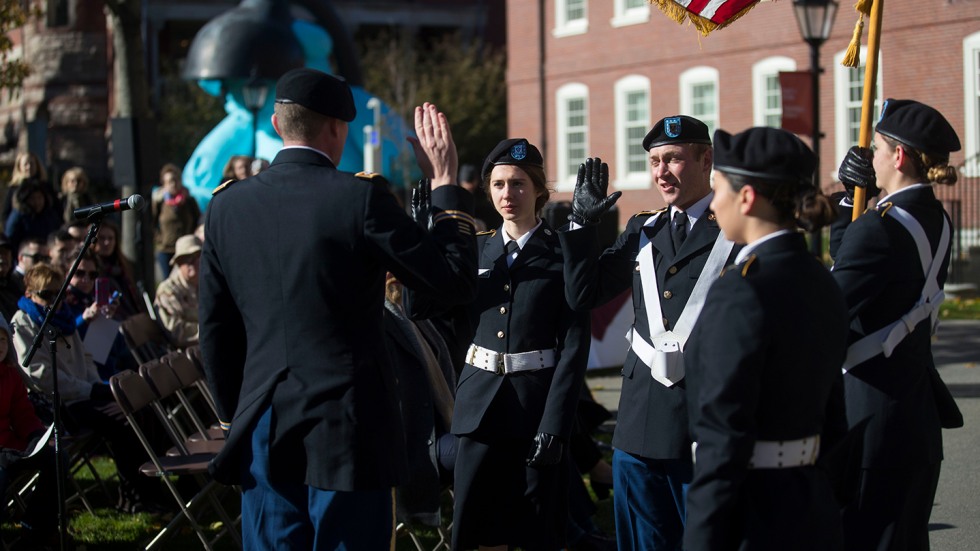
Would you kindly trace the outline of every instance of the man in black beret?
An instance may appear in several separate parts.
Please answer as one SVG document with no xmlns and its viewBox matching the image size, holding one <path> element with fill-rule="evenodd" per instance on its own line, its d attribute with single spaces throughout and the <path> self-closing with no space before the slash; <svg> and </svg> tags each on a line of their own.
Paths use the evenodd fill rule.
<svg viewBox="0 0 980 551">
<path fill-rule="evenodd" d="M 476 257 L 468 193 L 455 184 L 456 152 L 445 116 L 429 103 L 416 109 L 416 154 L 432 184 L 433 228 L 427 233 L 399 207 L 382 177 L 336 170 L 355 111 L 349 86 L 340 79 L 308 68 L 287 72 L 278 83 L 272 125 L 285 143 L 268 168 L 257 175 L 216 189 L 206 216 L 200 280 L 200 342 L 205 368 L 223 426 L 229 430 L 226 445 L 210 466 L 216 480 L 242 486 L 243 539 L 246 549 L 388 549 L 392 528 L 391 489 L 405 479 L 407 462 L 393 374 L 382 336 L 383 293 L 386 270 L 415 291 L 455 304 L 471 300 L 476 291 Z"/>
<path fill-rule="evenodd" d="M 722 236 L 709 205 L 713 196 L 710 185 L 713 153 L 707 125 L 692 117 L 680 115 L 661 119 L 642 140 L 650 161 L 652 179 L 667 208 L 635 214 L 615 244 L 599 256 L 597 221 L 615 203 L 620 191 L 607 196 L 608 168 L 599 158 L 589 159 L 580 167 L 573 198 L 571 231 L 559 232 L 565 256 L 566 295 L 571 307 L 582 310 L 598 307 L 631 288 L 637 313 L 629 338 L 632 343 L 623 368 L 624 377 L 615 434 L 613 438 L 614 508 L 619 549 L 634 549 L 639 541 L 645 542 L 644 549 L 680 550 L 686 516 L 684 496 L 693 474 L 685 392 L 682 349 L 704 302 L 707 285 L 736 254 L 736 247 Z"/>
<path fill-rule="evenodd" d="M 930 346 L 950 260 L 952 224 L 933 188 L 937 185 L 954 185 L 958 173 L 949 163 L 949 153 L 960 150 L 960 142 L 950 123 L 935 109 L 918 101 L 888 99 L 884 104 L 873 140 L 874 149 L 852 147 L 837 173 L 850 196 L 856 186 L 866 188 L 870 197 L 883 193 L 874 206 L 851 223 L 850 202 L 844 201 L 844 223 L 832 227 L 834 276 L 845 295 L 852 322 L 844 378 L 846 410 L 850 425 L 866 421 L 858 497 L 844 509 L 842 519 L 847 549 L 928 549 L 930 518 L 943 455 L 941 429 L 963 426 L 962 415 L 936 370 Z"/>
</svg>

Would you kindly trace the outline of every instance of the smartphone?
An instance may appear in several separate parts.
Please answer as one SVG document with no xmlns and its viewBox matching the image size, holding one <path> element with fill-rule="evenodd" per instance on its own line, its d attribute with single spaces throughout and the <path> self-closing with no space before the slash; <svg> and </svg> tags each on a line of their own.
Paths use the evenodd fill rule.
<svg viewBox="0 0 980 551">
<path fill-rule="evenodd" d="M 104 306 L 109 304 L 112 291 L 112 281 L 107 277 L 98 277 L 95 282 L 95 296 L 97 305 Z"/>
</svg>

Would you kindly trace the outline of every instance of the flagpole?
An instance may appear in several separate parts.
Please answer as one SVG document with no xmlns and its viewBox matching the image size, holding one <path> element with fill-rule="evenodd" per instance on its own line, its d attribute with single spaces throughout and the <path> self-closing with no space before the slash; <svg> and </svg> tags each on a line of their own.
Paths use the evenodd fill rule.
<svg viewBox="0 0 980 551">
<path fill-rule="evenodd" d="M 863 92 L 861 126 L 858 145 L 862 147 L 869 147 L 871 143 L 876 92 L 878 64 L 878 54 L 880 47 L 880 29 L 882 21 L 882 5 L 884 0 L 873 0 L 870 17 L 870 25 L 868 35 L 868 41 Z M 865 188 L 856 187 L 854 193 L 852 215 L 852 220 L 856 220 L 865 211 L 867 200 Z"/>
</svg>

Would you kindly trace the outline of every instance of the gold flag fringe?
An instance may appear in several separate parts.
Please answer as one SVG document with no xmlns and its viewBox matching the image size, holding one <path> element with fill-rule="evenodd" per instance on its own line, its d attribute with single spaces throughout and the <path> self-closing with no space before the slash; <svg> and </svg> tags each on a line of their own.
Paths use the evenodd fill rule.
<svg viewBox="0 0 980 551">
<path fill-rule="evenodd" d="M 860 65 L 860 44 L 864 23 L 865 16 L 870 16 L 873 0 L 857 0 L 853 8 L 859 13 L 859 18 L 855 26 L 852 38 L 840 64 L 845 67 L 855 68 Z"/>
<path fill-rule="evenodd" d="M 715 23 L 709 19 L 690 12 L 681 5 L 671 0 L 648 0 L 651 4 L 655 5 L 670 18 L 680 24 L 687 20 L 699 31 L 702 36 L 706 36 L 711 32 L 718 29 L 726 27 L 747 13 L 757 2 L 748 5 L 722 24 Z M 870 0 L 858 0 L 859 2 L 864 1 L 870 2 Z"/>
</svg>

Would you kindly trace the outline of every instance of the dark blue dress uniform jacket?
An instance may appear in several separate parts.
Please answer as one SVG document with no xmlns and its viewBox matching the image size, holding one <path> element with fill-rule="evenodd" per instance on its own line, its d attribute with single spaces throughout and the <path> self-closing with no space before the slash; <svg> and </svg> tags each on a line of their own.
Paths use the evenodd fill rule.
<svg viewBox="0 0 980 551">
<path fill-rule="evenodd" d="M 227 444 L 211 467 L 217 479 L 231 484 L 239 479 L 242 446 L 249 446 L 252 423 L 268 405 L 272 408 L 270 471 L 285 481 L 305 483 L 316 488 L 343 491 L 382 489 L 398 484 L 406 469 L 403 431 L 382 326 L 384 275 L 390 270 L 405 285 L 454 303 L 471 300 L 475 293 L 475 239 L 450 220 L 439 222 L 428 237 L 401 209 L 382 181 L 367 181 L 337 170 L 326 157 L 308 149 L 283 149 L 265 172 L 232 185 L 212 198 L 206 218 L 206 239 L 202 254 L 200 301 L 201 346 L 207 374 L 222 420 L 233 421 Z M 467 191 L 455 186 L 433 189 L 433 209 L 470 209 Z"/>
<path fill-rule="evenodd" d="M 870 416 L 864 443 L 864 467 L 907 467 L 934 463 L 942 459 L 941 407 L 948 404 L 958 414 L 947 389 L 938 377 L 931 350 L 931 323 L 927 320 L 920 323 L 895 349 L 889 358 L 879 355 L 851 369 L 844 377 L 848 421 L 853 425 Z M 897 320 L 909 311 L 919 298 L 925 282 L 921 261 L 911 234 L 896 220 L 884 214 L 885 205 L 865 213 L 847 227 L 835 256 L 833 275 L 844 292 L 851 320 L 850 342 L 855 342 L 864 334 L 873 332 Z M 943 220 L 948 218 L 930 185 L 896 193 L 889 201 L 908 212 L 922 225 L 934 254 L 939 242 Z M 940 289 L 946 280 L 950 251 L 939 251 L 942 262 L 939 272 Z"/>
<path fill-rule="evenodd" d="M 502 376 L 465 364 L 459 378 L 452 430 L 453 434 L 464 435 L 480 431 L 495 435 L 531 439 L 538 431 L 559 436 L 567 443 L 574 420 L 574 414 L 586 370 L 591 337 L 588 313 L 574 313 L 565 301 L 562 251 L 556 233 L 543 221 L 522 249 L 509 269 L 500 231 L 484 233 L 478 237 L 480 271 L 477 300 L 468 308 L 471 321 L 476 330 L 472 343 L 497 352 L 514 353 L 557 348 L 556 368 L 515 373 Z"/>
<path fill-rule="evenodd" d="M 840 367 L 845 356 L 848 321 L 843 297 L 828 270 L 808 253 L 802 234 L 783 234 L 759 245 L 742 264 L 728 268 L 713 285 L 687 347 L 685 362 L 692 436 L 697 443 L 694 478 L 688 494 L 688 514 L 684 550 L 828 550 L 842 548 L 839 512 L 828 477 L 822 469 L 812 466 L 777 469 L 748 469 L 755 441 L 793 440 L 829 432 L 839 437 L 845 425 Z"/>
<path fill-rule="evenodd" d="M 707 209 L 693 227 L 676 255 L 671 241 L 668 210 L 649 229 L 642 225 L 655 213 L 645 212 L 632 217 L 616 243 L 599 256 L 598 233 L 592 226 L 559 233 L 566 258 L 565 272 L 567 300 L 574 309 L 586 311 L 602 305 L 632 286 L 636 331 L 649 342 L 650 332 L 639 272 L 638 255 L 641 232 L 646 232 L 655 250 L 654 256 L 664 327 L 669 330 L 676 324 L 703 269 L 720 230 L 711 212 Z M 630 350 L 624 364 L 622 389 L 613 446 L 630 454 L 653 459 L 674 459 L 691 457 L 685 396 L 686 384 L 684 380 L 669 388 L 653 379 L 647 366 Z M 738 250 L 737 246 L 732 252 L 731 261 Z"/>
</svg>

